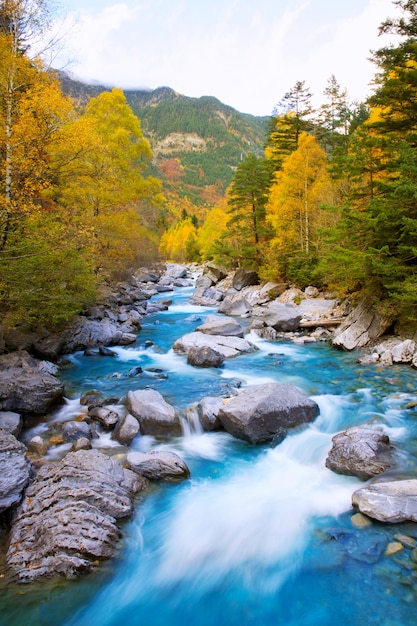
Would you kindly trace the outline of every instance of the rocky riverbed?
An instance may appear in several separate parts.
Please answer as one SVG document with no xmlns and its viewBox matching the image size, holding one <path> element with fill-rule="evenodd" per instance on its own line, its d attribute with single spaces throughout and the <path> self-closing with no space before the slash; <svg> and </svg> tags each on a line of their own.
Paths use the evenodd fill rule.
<svg viewBox="0 0 417 626">
<path fill-rule="evenodd" d="M 152 388 L 128 392 L 125 397 L 105 400 L 93 389 L 81 399 L 82 410 L 76 418 L 22 444 L 21 433 L 35 420 L 39 421 L 54 406 L 64 401 L 65 391 L 58 374 L 62 356 L 80 349 L 87 355 L 112 357 L 112 347 L 134 344 L 144 316 L 170 307 L 169 292 L 192 284 L 189 268 L 169 263 L 163 272 L 139 270 L 130 281 L 108 290 L 104 301 L 73 321 L 64 332 L 52 335 L 42 332 L 26 335 L 5 333 L 0 365 L 0 514 L 8 534 L 6 561 L 8 574 L 25 583 L 47 576 L 60 575 L 70 578 L 96 567 L 100 561 L 115 554 L 121 535 L 119 520 L 129 516 L 155 480 L 186 480 L 191 472 L 176 453 L 138 453 L 128 451 L 136 436 L 151 436 L 167 439 L 181 435 L 184 421 L 197 420 L 206 431 L 222 430 L 253 444 L 269 442 L 279 446 L 290 430 L 315 420 L 319 412 L 318 405 L 295 386 L 269 383 L 235 390 L 225 397 L 206 398 L 182 411 L 168 403 L 160 393 Z M 311 287 L 303 291 L 272 283 L 259 285 L 256 273 L 239 270 L 231 275 L 210 264 L 196 280 L 193 301 L 196 305 L 216 307 L 218 313 L 209 315 L 201 325 L 175 342 L 173 349 L 195 367 L 220 367 L 224 361 L 257 349 L 245 334 L 251 331 L 268 340 L 284 337 L 298 344 L 325 340 L 347 350 L 362 348 L 360 359 L 371 367 L 376 364 L 417 363 L 417 348 L 411 333 L 379 339 L 393 324 L 380 316 L 366 302 L 355 308 Z M 396 468 L 396 452 L 385 433 L 366 426 L 346 430 L 335 436 L 325 465 L 333 471 L 367 480 L 378 477 L 377 487 L 364 487 L 353 494 L 353 504 L 368 517 L 386 522 L 416 520 L 417 480 L 380 480 L 386 470 Z M 94 442 L 105 432 L 120 446 L 118 454 L 111 456 L 94 448 Z M 167 299 L 154 303 L 151 296 L 167 292 Z M 62 451 L 58 458 L 48 456 L 48 451 L 57 447 Z M 142 372 L 132 367 L 131 378 Z"/>
</svg>

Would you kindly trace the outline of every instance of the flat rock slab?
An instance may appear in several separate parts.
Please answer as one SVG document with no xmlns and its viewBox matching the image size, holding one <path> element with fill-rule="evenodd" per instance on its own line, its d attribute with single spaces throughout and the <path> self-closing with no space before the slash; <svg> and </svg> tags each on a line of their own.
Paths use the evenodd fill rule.
<svg viewBox="0 0 417 626">
<path fill-rule="evenodd" d="M 174 407 L 165 401 L 163 397 L 158 391 L 151 389 L 147 389 L 128 392 L 125 403 L 129 413 L 137 419 L 139 423 L 141 435 L 166 436 L 180 436 L 182 432 L 179 416 Z"/>
<path fill-rule="evenodd" d="M 175 480 L 188 478 L 191 473 L 186 463 L 176 453 L 169 451 L 156 450 L 146 453 L 136 452 L 132 452 L 127 455 L 127 463 L 130 469 L 151 480 Z"/>
<path fill-rule="evenodd" d="M 204 346 L 208 346 L 220 354 L 225 358 L 233 358 L 243 353 L 252 352 L 257 348 L 249 342 L 243 339 L 238 337 L 214 335 L 209 335 L 199 332 L 193 332 L 183 336 L 174 343 L 173 350 L 187 354 L 191 348 L 199 348 Z"/>
<path fill-rule="evenodd" d="M 30 474 L 30 465 L 26 458 L 27 448 L 13 436 L 14 435 L 5 430 L 0 429 L 0 514 L 9 508 L 19 503 L 21 499 L 23 490 L 28 485 Z"/>
<path fill-rule="evenodd" d="M 112 557 L 121 536 L 116 520 L 130 515 L 133 511 L 133 495 L 147 486 L 146 480 L 129 470 L 124 468 L 114 459 L 94 450 L 81 450 L 68 454 L 61 462 L 42 466 L 34 481 L 26 491 L 24 499 L 13 518 L 6 560 L 11 571 L 20 583 L 60 574 L 71 579 L 84 571 L 92 570 L 95 560 Z"/>
<path fill-rule="evenodd" d="M 22 413 L 45 414 L 53 404 L 63 396 L 64 386 L 56 377 L 48 372 L 44 362 L 32 357 L 25 350 L 0 356 L 0 410 Z"/>
<path fill-rule="evenodd" d="M 196 331 L 211 335 L 232 336 L 243 338 L 244 334 L 242 326 L 233 318 L 221 315 L 208 315 L 203 324 L 197 327 Z"/>
<path fill-rule="evenodd" d="M 298 388 L 288 384 L 278 383 L 269 383 L 264 385 L 254 385 L 241 390 L 237 395 L 223 400 L 217 416 L 226 431 L 238 438 L 246 440 L 252 443 L 260 443 L 272 440 L 275 436 L 283 430 L 313 421 L 319 413 L 319 406 Z"/>
<path fill-rule="evenodd" d="M 410 479 L 406 480 L 392 481 L 375 483 L 364 487 L 354 492 L 352 496 L 352 504 L 358 508 L 360 512 L 372 518 L 382 522 L 395 523 L 399 523 L 409 521 L 417 522 L 417 479 Z"/>
<path fill-rule="evenodd" d="M 326 460 L 326 467 L 337 473 L 357 476 L 366 480 L 382 473 L 388 468 L 395 465 L 393 454 L 394 450 L 390 443 L 388 436 L 379 430 L 363 427 L 354 427 L 335 435 L 332 439 L 333 445 Z"/>
</svg>

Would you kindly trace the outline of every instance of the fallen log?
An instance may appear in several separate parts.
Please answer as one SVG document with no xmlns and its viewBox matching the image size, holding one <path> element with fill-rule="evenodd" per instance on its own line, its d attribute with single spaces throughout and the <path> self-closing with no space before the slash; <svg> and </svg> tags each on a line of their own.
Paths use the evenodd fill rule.
<svg viewBox="0 0 417 626">
<path fill-rule="evenodd" d="M 299 324 L 300 328 L 308 328 L 325 327 L 338 326 L 343 322 L 345 318 L 320 318 L 322 319 L 310 320 L 301 320 Z"/>
</svg>

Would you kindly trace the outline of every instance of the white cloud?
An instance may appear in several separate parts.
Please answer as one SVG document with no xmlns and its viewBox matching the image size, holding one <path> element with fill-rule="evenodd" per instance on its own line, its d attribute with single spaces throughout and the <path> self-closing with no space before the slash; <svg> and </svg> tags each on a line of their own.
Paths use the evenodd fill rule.
<svg viewBox="0 0 417 626">
<path fill-rule="evenodd" d="M 369 94 L 368 84 L 375 70 L 368 58 L 370 49 L 381 47 L 377 35 L 379 25 L 395 8 L 391 0 L 352 0 L 348 3 L 336 3 L 332 0 L 259 0 L 213 0 L 202 3 L 191 0 L 126 0 L 122 3 L 93 8 L 94 0 L 86 0 L 78 14 L 76 26 L 70 40 L 72 52 L 68 51 L 65 56 L 78 59 L 71 71 L 83 78 L 123 87 L 157 87 L 165 84 L 189 96 L 212 95 L 242 111 L 262 115 L 270 114 L 274 106 L 297 80 L 304 80 L 319 99 L 330 75 L 334 74 L 341 85 L 347 88 L 353 98 L 362 99 Z"/>
</svg>

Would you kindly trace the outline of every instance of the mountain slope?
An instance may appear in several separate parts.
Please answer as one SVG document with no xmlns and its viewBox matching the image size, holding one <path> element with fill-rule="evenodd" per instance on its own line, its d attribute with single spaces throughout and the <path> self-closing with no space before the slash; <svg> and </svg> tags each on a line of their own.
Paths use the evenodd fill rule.
<svg viewBox="0 0 417 626">
<path fill-rule="evenodd" d="M 152 91 L 144 90 L 124 90 L 125 96 L 132 109 L 141 121 L 144 134 L 150 141 L 154 154 L 155 173 L 163 180 L 168 191 L 175 188 L 175 193 L 181 197 L 186 196 L 195 204 L 200 206 L 211 202 L 222 195 L 232 179 L 234 171 L 242 158 L 251 151 L 261 155 L 263 149 L 267 118 L 258 117 L 241 113 L 212 97 L 191 98 L 180 94 L 168 87 L 161 87 Z M 64 91 L 73 98 L 82 106 L 91 98 L 111 88 L 98 85 L 88 85 L 72 79 L 66 74 L 61 73 L 60 78 Z"/>
</svg>

